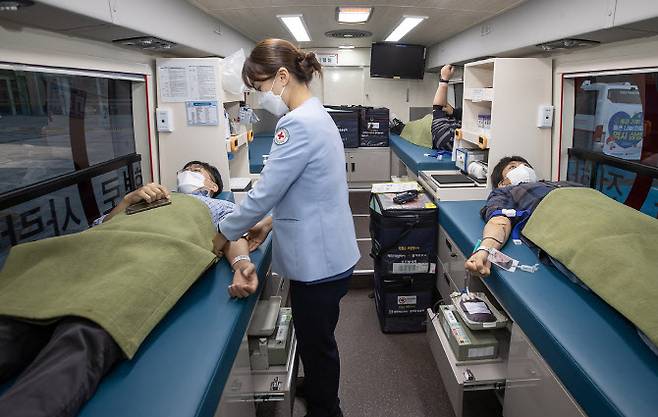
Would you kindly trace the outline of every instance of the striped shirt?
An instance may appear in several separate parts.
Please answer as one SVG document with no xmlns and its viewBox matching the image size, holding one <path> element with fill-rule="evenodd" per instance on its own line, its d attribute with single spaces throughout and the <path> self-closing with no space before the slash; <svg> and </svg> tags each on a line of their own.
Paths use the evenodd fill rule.
<svg viewBox="0 0 658 417">
<path fill-rule="evenodd" d="M 461 121 L 454 117 L 448 115 L 442 110 L 442 106 L 433 105 L 433 118 L 431 127 L 432 139 L 432 149 L 452 151 L 453 146 L 455 129 L 460 128 L 461 126 Z M 456 114 L 458 110 L 457 108 L 455 114 Z"/>
<path fill-rule="evenodd" d="M 531 183 L 523 183 L 513 186 L 507 186 L 493 189 L 488 198 L 485 206 L 481 209 L 480 213 L 483 220 L 488 221 L 492 214 L 497 210 L 505 209 L 526 210 L 532 212 L 543 198 L 551 191 L 558 188 L 571 187 L 581 187 L 583 185 L 567 181 L 551 182 L 553 181 L 538 181 Z M 511 219 L 514 225 L 519 219 Z"/>
</svg>

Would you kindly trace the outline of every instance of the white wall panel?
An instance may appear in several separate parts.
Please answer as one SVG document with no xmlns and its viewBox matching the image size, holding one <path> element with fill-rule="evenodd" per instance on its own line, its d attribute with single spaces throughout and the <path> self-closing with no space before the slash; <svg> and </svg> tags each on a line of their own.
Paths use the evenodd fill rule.
<svg viewBox="0 0 658 417">
<path fill-rule="evenodd" d="M 360 105 L 364 105 L 364 70 L 361 68 L 337 67 L 339 68 L 324 67 L 324 104 L 333 105 L 353 104 Z"/>
<path fill-rule="evenodd" d="M 384 78 L 372 78 L 367 76 L 365 83 L 365 104 L 369 106 L 380 107 L 387 107 L 393 115 L 404 122 L 407 122 L 409 117 L 409 84 L 407 80 L 399 80 Z"/>
<path fill-rule="evenodd" d="M 248 52 L 253 48 L 254 42 L 231 28 L 223 24 L 218 20 L 189 3 L 182 0 L 43 0 L 39 2 L 82 15 L 93 17 L 102 21 L 168 40 L 215 55 L 225 57 L 240 48 L 244 48 Z"/>
</svg>

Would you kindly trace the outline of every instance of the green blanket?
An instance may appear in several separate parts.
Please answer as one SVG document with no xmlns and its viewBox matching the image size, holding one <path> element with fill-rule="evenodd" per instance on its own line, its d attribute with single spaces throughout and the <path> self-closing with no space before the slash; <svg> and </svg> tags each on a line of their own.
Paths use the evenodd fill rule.
<svg viewBox="0 0 658 417">
<path fill-rule="evenodd" d="M 584 188 L 566 188 L 553 191 L 547 195 L 534 211 L 523 231 L 527 238 L 565 266 L 598 295 L 637 326 L 654 344 L 658 345 L 658 220 L 617 202 L 595 190 Z"/>
<path fill-rule="evenodd" d="M 79 316 L 94 321 L 108 331 L 128 357 L 132 358 L 142 341 L 193 283 L 216 260 L 212 251 L 212 238 L 216 232 L 207 207 L 195 198 L 173 193 L 171 205 L 131 215 L 119 214 L 110 221 L 80 233 L 18 245 L 12 249 L 0 276 L 0 314 L 31 320 L 50 320 L 65 316 Z"/>
<path fill-rule="evenodd" d="M 430 148 L 432 148 L 432 141 L 431 126 L 433 117 L 432 114 L 428 114 L 428 115 L 418 120 L 412 121 L 406 124 L 403 129 L 400 136 L 410 142 L 419 146 Z"/>
</svg>

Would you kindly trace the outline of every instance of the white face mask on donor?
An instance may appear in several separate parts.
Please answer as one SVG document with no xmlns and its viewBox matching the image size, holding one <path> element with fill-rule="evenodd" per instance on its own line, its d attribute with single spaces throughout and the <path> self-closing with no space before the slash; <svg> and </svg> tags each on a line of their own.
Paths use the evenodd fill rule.
<svg viewBox="0 0 658 417">
<path fill-rule="evenodd" d="M 191 194 L 205 187 L 205 182 L 204 184 L 205 177 L 201 174 L 196 172 L 188 171 L 182 171 L 177 174 L 177 190 L 182 193 Z"/>
<path fill-rule="evenodd" d="M 276 95 L 272 92 L 276 79 L 275 80 L 271 89 L 265 93 L 261 93 L 259 97 L 259 102 L 260 106 L 269 112 L 278 117 L 280 117 L 289 112 L 289 108 L 281 97 L 286 87 L 284 86 L 282 90 L 280 95 Z"/>
<path fill-rule="evenodd" d="M 509 180 L 512 185 L 517 185 L 521 183 L 531 183 L 537 181 L 537 177 L 535 171 L 531 168 L 526 165 L 522 164 L 517 167 L 509 171 L 506 176 Z"/>
</svg>

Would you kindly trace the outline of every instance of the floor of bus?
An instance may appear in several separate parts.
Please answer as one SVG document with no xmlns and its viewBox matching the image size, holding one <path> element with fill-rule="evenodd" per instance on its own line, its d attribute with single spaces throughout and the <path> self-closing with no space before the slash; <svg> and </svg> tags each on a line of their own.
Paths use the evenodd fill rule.
<svg viewBox="0 0 658 417">
<path fill-rule="evenodd" d="M 346 417 L 430 417 L 455 417 L 424 333 L 384 334 L 380 330 L 373 299 L 369 298 L 371 288 L 352 288 L 341 302 L 341 313 L 336 332 L 341 358 L 341 384 L 340 389 L 341 407 Z M 261 405 L 258 410 L 258 417 L 282 417 L 287 415 L 272 405 Z M 292 417 L 303 417 L 306 411 L 303 400 L 296 398 Z M 501 415 L 497 404 L 492 404 L 481 416 Z"/>
</svg>

